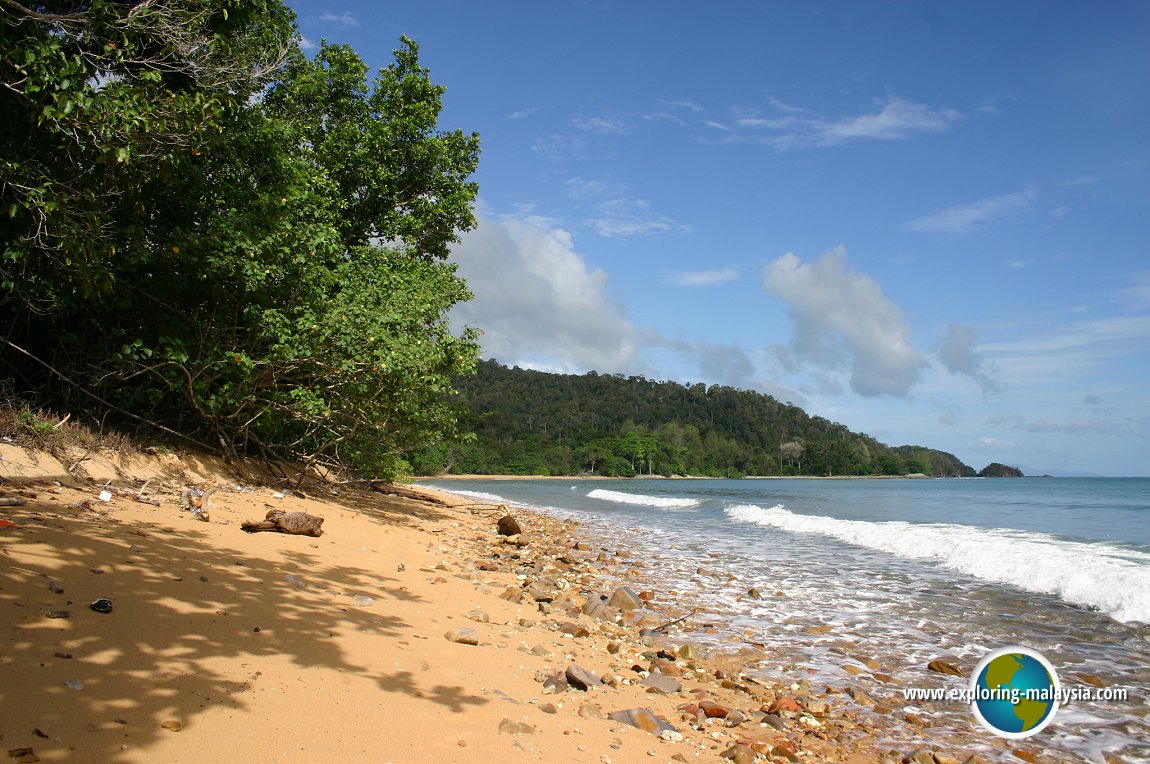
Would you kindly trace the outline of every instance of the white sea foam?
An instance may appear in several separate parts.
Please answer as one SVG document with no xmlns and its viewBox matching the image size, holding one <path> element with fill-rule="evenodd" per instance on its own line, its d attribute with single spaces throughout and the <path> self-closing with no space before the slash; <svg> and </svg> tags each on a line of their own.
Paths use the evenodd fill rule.
<svg viewBox="0 0 1150 764">
<path fill-rule="evenodd" d="M 1060 539 L 1048 534 L 1008 529 L 992 529 L 954 524 L 918 524 L 901 521 L 872 522 L 793 513 L 779 504 L 769 508 L 746 504 L 728 507 L 725 511 L 731 519 L 794 532 L 818 534 L 856 545 L 910 558 L 932 561 L 945 568 L 990 581 L 1013 585 L 1034 592 L 1053 594 L 1073 604 L 1098 608 L 1120 621 L 1150 622 L 1150 555 L 1102 543 L 1084 543 Z"/>
<path fill-rule="evenodd" d="M 690 508 L 699 506 L 700 501 L 695 499 L 666 497 L 657 497 L 638 494 L 632 494 L 602 489 L 596 489 L 589 492 L 588 497 L 618 503 L 673 509 L 680 508 Z"/>
<path fill-rule="evenodd" d="M 475 499 L 486 502 L 505 503 L 509 502 L 499 495 L 476 491 L 460 490 L 440 488 L 437 490 L 443 490 L 450 493 L 461 496 Z"/>
</svg>

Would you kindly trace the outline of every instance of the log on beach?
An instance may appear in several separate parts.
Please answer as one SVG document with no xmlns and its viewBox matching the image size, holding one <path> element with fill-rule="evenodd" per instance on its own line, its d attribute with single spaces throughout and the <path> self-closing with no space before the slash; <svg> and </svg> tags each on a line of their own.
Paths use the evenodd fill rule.
<svg viewBox="0 0 1150 764">
<path fill-rule="evenodd" d="M 302 512 L 295 512 L 287 513 L 279 509 L 271 509 L 263 521 L 246 521 L 241 524 L 241 529 L 250 533 L 265 531 L 273 531 L 296 535 L 302 535 L 318 537 L 323 534 L 322 526 L 324 518 Z"/>
</svg>

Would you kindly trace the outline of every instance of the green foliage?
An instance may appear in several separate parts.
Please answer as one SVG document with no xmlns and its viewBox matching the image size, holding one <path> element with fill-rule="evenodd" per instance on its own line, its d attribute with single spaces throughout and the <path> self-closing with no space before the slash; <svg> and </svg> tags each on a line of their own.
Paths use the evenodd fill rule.
<svg viewBox="0 0 1150 764">
<path fill-rule="evenodd" d="M 978 472 L 978 477 L 1024 477 L 1023 472 L 1017 468 L 1000 463 L 991 463 Z"/>
<path fill-rule="evenodd" d="M 450 447 L 435 460 L 424 464 L 457 473 L 526 474 L 546 469 L 553 474 L 590 474 L 625 477 L 650 474 L 737 477 L 748 475 L 901 475 L 916 471 L 938 475 L 971 475 L 973 471 L 950 454 L 913 446 L 889 447 L 871 438 L 763 394 L 720 386 L 684 385 L 616 375 L 558 375 L 507 367 L 485 360 L 474 378 L 457 380 L 459 403 L 471 413 L 464 424 L 476 434 L 476 443 Z M 549 458 L 559 444 L 574 457 L 574 462 Z"/>
<path fill-rule="evenodd" d="M 14 283 L 0 308 L 10 320 L 9 346 L 36 346 L 38 358 L 59 373 L 8 356 L 10 371 L 73 407 L 98 402 L 187 435 L 226 453 L 298 458 L 388 478 L 408 468 L 407 453 L 452 433 L 456 413 L 445 401 L 455 377 L 472 371 L 477 349 L 472 331 L 455 336 L 448 330 L 447 311 L 470 295 L 445 256 L 459 232 L 474 227 L 475 184 L 467 180 L 478 164 L 478 136 L 435 130 L 444 89 L 432 83 L 413 42 L 404 38 L 394 61 L 369 84 L 364 63 L 348 47 L 324 45 L 312 61 L 293 51 L 259 99 L 248 99 L 252 87 L 220 90 L 191 76 L 207 70 L 161 71 L 158 86 L 173 91 L 167 103 L 215 105 L 181 110 L 182 118 L 139 114 L 129 97 L 154 106 L 167 95 L 132 90 L 104 105 L 121 124 L 139 125 L 144 134 L 169 131 L 160 142 L 128 132 L 107 144 L 91 131 L 68 138 L 88 154 L 122 144 L 127 162 L 112 159 L 101 185 L 72 189 L 65 180 L 54 187 L 93 219 L 89 237 L 74 226 L 68 235 L 87 244 L 38 243 L 12 228 L 2 230 L 4 247 L 20 250 L 5 275 Z M 190 0 L 177 6 L 188 13 L 214 8 L 215 16 L 171 16 L 163 23 L 182 28 L 195 21 L 211 28 L 211 45 L 250 67 L 265 48 L 294 37 L 289 10 L 274 2 Z M 106 13 L 118 24 L 134 12 L 121 4 L 95 2 L 90 13 L 93 30 Z M 37 126 L 31 133 L 50 142 L 64 132 L 54 111 L 55 126 Z M 64 157 L 58 174 L 83 173 L 86 159 Z M 125 76 L 94 88 L 97 101 L 132 78 Z M 241 24 L 236 18 L 265 10 L 267 23 Z M 146 172 L 129 171 L 138 155 L 150 157 Z M 45 85 L 56 96 L 65 86 L 60 78 Z M 168 7 L 141 3 L 156 14 Z M 47 296 L 33 309 L 31 294 Z M 82 258 L 74 248 L 91 245 Z"/>
<path fill-rule="evenodd" d="M 52 12 L 53 4 L 5 1 L 0 32 L 0 113 L 5 114 L 5 129 L 0 134 L 0 286 L 34 310 L 52 310 L 56 302 L 105 294 L 113 287 L 114 263 L 119 256 L 117 217 L 144 203 L 143 188 L 154 173 L 172 165 L 181 155 L 199 150 L 221 127 L 225 114 L 243 104 L 281 60 L 292 43 L 291 13 L 277 0 L 184 0 L 178 3 L 125 3 L 107 0 L 65 5 L 66 10 Z"/>
</svg>

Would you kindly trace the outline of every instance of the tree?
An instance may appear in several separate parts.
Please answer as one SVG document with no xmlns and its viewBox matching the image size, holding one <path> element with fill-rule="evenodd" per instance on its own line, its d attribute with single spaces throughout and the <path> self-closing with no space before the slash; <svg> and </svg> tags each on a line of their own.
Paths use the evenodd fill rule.
<svg viewBox="0 0 1150 764">
<path fill-rule="evenodd" d="M 789 467 L 797 465 L 797 469 L 801 474 L 802 468 L 802 463 L 801 459 L 805 448 L 802 443 L 795 441 L 789 441 L 780 445 L 780 451 L 781 461 L 785 461 Z"/>
<path fill-rule="evenodd" d="M 7 300 L 19 300 L 29 309 L 47 311 L 59 301 L 105 294 L 112 288 L 118 249 L 118 221 L 146 213 L 142 190 L 149 178 L 187 154 L 200 151 L 222 126 L 225 117 L 268 82 L 294 46 L 293 14 L 277 0 L 90 0 L 86 2 L 32 2 L 28 0 L 0 0 L 0 111 L 6 118 L 0 137 L 0 278 Z"/>
<path fill-rule="evenodd" d="M 405 469 L 404 455 L 453 431 L 456 413 L 444 400 L 455 377 L 472 371 L 477 348 L 473 331 L 451 334 L 446 311 L 471 295 L 444 256 L 459 232 L 476 225 L 471 206 L 477 187 L 467 179 L 478 163 L 478 136 L 436 130 L 444 88 L 432 83 L 412 41 L 404 39 L 393 63 L 368 84 L 366 68 L 350 48 L 325 45 L 311 62 L 296 50 L 260 99 L 246 100 L 213 117 L 221 128 L 192 151 L 174 153 L 136 184 L 145 210 L 121 209 L 98 217 L 116 254 L 95 259 L 105 278 L 98 289 L 78 290 L 43 313 L 20 311 L 9 339 L 52 337 L 44 351 L 66 390 L 82 388 L 119 412 L 132 412 L 232 455 L 250 452 L 358 469 L 385 478 Z"/>
</svg>

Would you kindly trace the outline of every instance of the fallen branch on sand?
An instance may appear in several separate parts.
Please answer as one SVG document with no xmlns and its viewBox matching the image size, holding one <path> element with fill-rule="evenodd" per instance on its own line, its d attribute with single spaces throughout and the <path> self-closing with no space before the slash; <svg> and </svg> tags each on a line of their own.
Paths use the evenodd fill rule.
<svg viewBox="0 0 1150 764">
<path fill-rule="evenodd" d="M 681 617 L 665 623 L 651 629 L 642 629 L 640 633 L 653 635 L 658 634 L 672 626 L 682 622 L 695 615 L 697 611 L 693 609 L 691 612 Z"/>
</svg>

